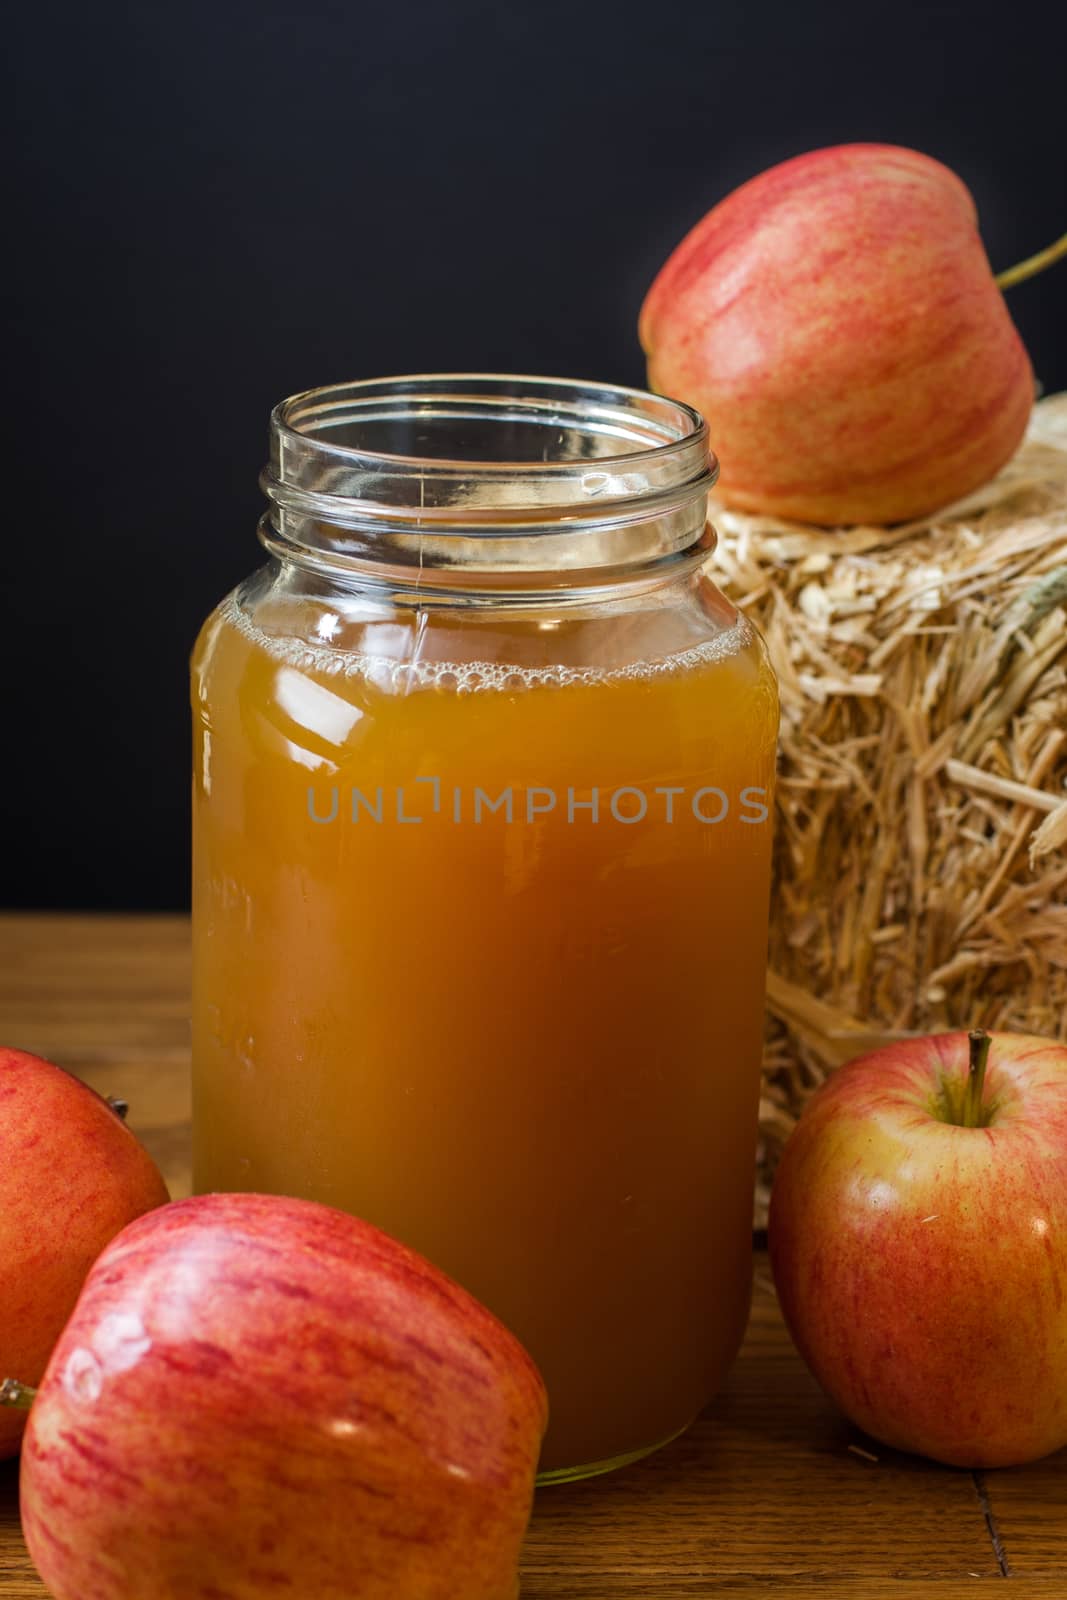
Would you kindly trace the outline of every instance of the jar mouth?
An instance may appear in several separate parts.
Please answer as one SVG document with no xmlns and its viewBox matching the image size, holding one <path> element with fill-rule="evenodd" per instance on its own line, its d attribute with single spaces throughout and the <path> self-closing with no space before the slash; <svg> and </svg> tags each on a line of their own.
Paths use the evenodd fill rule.
<svg viewBox="0 0 1067 1600">
<path fill-rule="evenodd" d="M 387 553 L 404 565 L 404 540 L 417 539 L 420 565 L 551 565 L 606 564 L 588 544 L 591 537 L 661 524 L 660 554 L 693 545 L 703 533 L 707 495 L 718 473 L 703 417 L 683 402 L 636 389 L 567 379 L 501 374 L 417 374 L 332 385 L 295 395 L 278 404 L 271 417 L 271 455 L 260 482 L 270 503 L 269 526 L 284 543 L 360 560 Z M 517 547 L 534 539 L 541 545 L 537 553 Z M 627 560 L 625 547 L 601 554 Z"/>
</svg>

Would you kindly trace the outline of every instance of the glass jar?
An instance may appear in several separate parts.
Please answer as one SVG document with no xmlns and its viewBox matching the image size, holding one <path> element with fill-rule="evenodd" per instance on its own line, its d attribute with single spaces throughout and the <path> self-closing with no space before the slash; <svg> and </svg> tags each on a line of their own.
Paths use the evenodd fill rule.
<svg viewBox="0 0 1067 1600">
<path fill-rule="evenodd" d="M 750 1297 L 751 1219 L 765 973 L 777 692 L 761 639 L 707 577 L 706 497 L 714 471 L 703 420 L 684 405 L 637 391 L 526 377 L 424 376 L 311 390 L 275 409 L 261 538 L 270 559 L 207 620 L 193 655 L 195 1187 L 295 1194 L 354 1211 L 420 1250 L 486 1303 L 525 1343 L 544 1372 L 552 1409 L 542 1477 L 578 1477 L 637 1458 L 680 1432 L 718 1388 L 742 1337 Z"/>
</svg>

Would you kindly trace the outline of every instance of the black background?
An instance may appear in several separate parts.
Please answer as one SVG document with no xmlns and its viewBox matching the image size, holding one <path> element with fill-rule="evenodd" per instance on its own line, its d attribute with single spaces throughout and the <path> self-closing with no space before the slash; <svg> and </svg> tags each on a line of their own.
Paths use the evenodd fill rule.
<svg viewBox="0 0 1067 1600">
<path fill-rule="evenodd" d="M 954 166 L 976 195 L 990 258 L 1000 270 L 1063 232 L 1065 120 L 1058 4 L 894 0 L 538 3 L 231 3 L 134 6 L 36 5 L 6 23 L 4 103 L 16 111 L 6 146 L 9 230 L 4 539 L 4 900 L 11 906 L 175 907 L 186 903 L 188 754 L 185 660 L 201 616 L 260 559 L 254 529 L 269 407 L 287 393 L 338 379 L 432 369 L 519 370 L 642 382 L 635 313 L 657 266 L 694 220 L 735 185 L 773 162 L 823 144 L 870 138 L 916 146 Z M 1067 266 L 1011 292 L 1011 307 L 1047 389 L 1067 386 Z"/>
</svg>

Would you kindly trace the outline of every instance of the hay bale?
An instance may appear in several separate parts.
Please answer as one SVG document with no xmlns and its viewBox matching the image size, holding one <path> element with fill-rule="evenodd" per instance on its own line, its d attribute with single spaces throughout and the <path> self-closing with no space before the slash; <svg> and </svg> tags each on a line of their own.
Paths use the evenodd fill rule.
<svg viewBox="0 0 1067 1600">
<path fill-rule="evenodd" d="M 821 530 L 712 507 L 719 535 L 718 580 L 764 632 L 783 692 L 758 1221 L 765 1215 L 766 1189 L 779 1151 L 807 1097 L 834 1067 L 861 1051 L 909 1034 L 981 1025 L 1067 1038 L 1067 394 L 1040 401 L 1018 455 L 988 486 L 929 521 L 886 529 Z"/>
</svg>

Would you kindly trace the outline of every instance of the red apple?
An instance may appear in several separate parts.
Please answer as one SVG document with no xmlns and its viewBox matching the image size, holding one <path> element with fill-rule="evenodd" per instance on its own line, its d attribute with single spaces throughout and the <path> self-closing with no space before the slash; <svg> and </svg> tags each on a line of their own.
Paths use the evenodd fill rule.
<svg viewBox="0 0 1067 1600">
<path fill-rule="evenodd" d="M 784 1150 L 773 1190 L 769 1225 L 771 1260 L 782 1309 L 797 1345 L 818 1380 L 848 1416 L 875 1439 L 958 1467 L 993 1467 L 1029 1461 L 1067 1445 L 1067 1046 L 1043 1038 L 1006 1034 L 975 1035 L 971 1072 L 968 1034 L 952 1033 L 897 1043 L 848 1063 L 815 1094 Z M 984 1086 L 981 1054 L 989 1046 Z"/>
<path fill-rule="evenodd" d="M 1033 379 L 1027 355 L 991 271 L 977 228 L 976 208 L 964 183 L 942 164 L 910 149 L 857 143 L 819 150 L 782 163 L 748 182 L 713 208 L 674 251 L 651 287 L 641 313 L 639 330 L 654 388 L 689 402 L 705 414 L 721 467 L 720 494 L 735 507 L 830 525 L 863 522 L 881 524 L 922 516 L 984 484 L 1016 450 L 1032 407 Z"/>
<path fill-rule="evenodd" d="M 261 1600 L 264 1595 L 291 1594 L 318 1600 L 503 1600 L 518 1593 L 517 1566 L 548 1409 L 541 1377 L 520 1344 L 486 1309 L 417 1254 L 349 1215 L 311 1202 L 255 1195 L 212 1195 L 175 1203 L 133 1224 L 106 1250 L 91 1273 L 33 1404 L 23 1450 L 21 1496 L 26 1543 L 54 1600 Z"/>
<path fill-rule="evenodd" d="M 91 1266 L 106 1244 L 130 1221 L 167 1201 L 168 1195 L 158 1169 L 107 1101 L 62 1069 L 23 1051 L 0 1047 L 0 1374 L 37 1384 Z M 0 1458 L 17 1453 L 24 1418 L 17 1413 L 0 1409 Z"/>
</svg>

